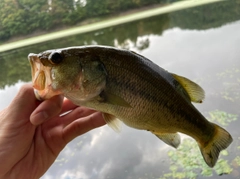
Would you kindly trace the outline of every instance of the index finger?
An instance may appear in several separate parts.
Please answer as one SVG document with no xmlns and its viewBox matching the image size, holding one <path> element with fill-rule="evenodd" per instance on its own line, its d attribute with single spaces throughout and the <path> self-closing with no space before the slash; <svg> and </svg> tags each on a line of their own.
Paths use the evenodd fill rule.
<svg viewBox="0 0 240 179">
<path fill-rule="evenodd" d="M 82 107 L 86 108 L 85 111 L 87 109 L 89 111 L 95 112 L 96 110 L 89 108 L 87 108 L 87 107 L 74 104 L 73 102 L 66 98 L 65 98 L 63 102 L 62 109 L 60 114 L 62 114 L 69 111 L 76 109 L 78 107 Z"/>
<path fill-rule="evenodd" d="M 59 95 L 58 95 L 42 102 L 32 113 L 30 117 L 30 120 L 33 125 L 38 125 L 44 122 L 44 121 L 49 119 L 57 115 L 59 115 L 62 110 L 63 96 Z"/>
<path fill-rule="evenodd" d="M 64 99 L 61 112 L 60 111 L 61 114 L 74 109 L 78 107 L 78 105 L 75 105 L 73 102 L 66 98 L 64 98 Z"/>
</svg>

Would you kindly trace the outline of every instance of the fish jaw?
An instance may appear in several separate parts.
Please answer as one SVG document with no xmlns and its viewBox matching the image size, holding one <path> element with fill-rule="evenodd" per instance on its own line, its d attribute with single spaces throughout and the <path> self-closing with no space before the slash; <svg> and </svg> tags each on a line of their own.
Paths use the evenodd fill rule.
<svg viewBox="0 0 240 179">
<path fill-rule="evenodd" d="M 28 55 L 28 59 L 30 63 L 31 67 L 32 82 L 34 90 L 35 95 L 38 100 L 45 100 L 50 98 L 56 95 L 61 94 L 61 92 L 52 88 L 52 77 L 51 73 L 52 67 L 50 66 L 44 66 L 41 62 L 37 54 L 31 53 Z"/>
</svg>

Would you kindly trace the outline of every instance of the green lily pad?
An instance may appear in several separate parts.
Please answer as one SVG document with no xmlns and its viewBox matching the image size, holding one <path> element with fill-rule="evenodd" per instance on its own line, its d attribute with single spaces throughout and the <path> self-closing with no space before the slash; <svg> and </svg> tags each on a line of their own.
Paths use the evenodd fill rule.
<svg viewBox="0 0 240 179">
<path fill-rule="evenodd" d="M 209 168 L 205 163 L 197 144 L 193 139 L 187 138 L 188 139 L 184 139 L 182 143 L 177 150 L 170 150 L 168 153 L 169 159 L 170 157 L 171 164 L 169 168 L 170 172 L 168 173 L 163 174 L 163 176 L 159 178 L 162 179 L 184 179 L 182 178 L 196 179 L 198 175 L 200 175 L 206 177 L 212 176 L 214 172 L 218 174 L 219 175 L 228 174 L 232 172 L 232 168 L 231 167 L 226 160 L 222 159 L 219 159 L 219 160 L 214 168 Z M 221 156 L 224 156 L 229 155 L 228 154 L 227 150 L 223 150 L 225 151 L 221 152 Z M 240 163 L 240 159 L 239 157 L 239 161 Z"/>
</svg>

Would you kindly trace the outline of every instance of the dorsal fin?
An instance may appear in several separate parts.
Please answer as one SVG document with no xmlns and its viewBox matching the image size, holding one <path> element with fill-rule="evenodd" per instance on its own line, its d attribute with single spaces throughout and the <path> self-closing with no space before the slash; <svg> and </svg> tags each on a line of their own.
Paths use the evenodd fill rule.
<svg viewBox="0 0 240 179">
<path fill-rule="evenodd" d="M 198 103 L 202 103 L 202 102 L 204 99 L 205 95 L 204 91 L 199 85 L 184 77 L 176 75 L 177 74 L 172 74 L 175 80 L 177 80 L 179 83 L 185 90 L 188 94 L 190 98 L 191 101 L 194 102 Z"/>
</svg>

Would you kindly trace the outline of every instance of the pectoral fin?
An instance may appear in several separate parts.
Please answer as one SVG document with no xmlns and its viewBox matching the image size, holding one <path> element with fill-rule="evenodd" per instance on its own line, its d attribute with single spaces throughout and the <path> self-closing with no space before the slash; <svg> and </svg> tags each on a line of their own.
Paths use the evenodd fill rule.
<svg viewBox="0 0 240 179">
<path fill-rule="evenodd" d="M 108 103 L 114 105 L 125 107 L 131 107 L 131 105 L 121 97 L 117 95 L 113 94 L 112 93 L 103 91 L 100 95 L 101 101 L 102 102 Z"/>
<path fill-rule="evenodd" d="M 202 103 L 203 100 L 205 96 L 204 90 L 197 84 L 186 78 L 181 76 L 175 75 L 177 74 L 172 74 L 175 80 L 177 80 L 181 86 L 185 89 L 189 96 L 191 101 L 194 102 L 198 103 Z"/>
<path fill-rule="evenodd" d="M 167 144 L 175 148 L 177 148 L 179 145 L 181 141 L 180 136 L 178 133 L 163 133 L 159 134 L 159 133 L 154 135 L 158 136 L 157 137 Z"/>
<path fill-rule="evenodd" d="M 105 121 L 109 126 L 110 127 L 115 131 L 118 132 L 122 131 L 121 130 L 121 121 L 114 116 L 110 114 L 107 113 L 103 113 L 103 117 Z"/>
</svg>

